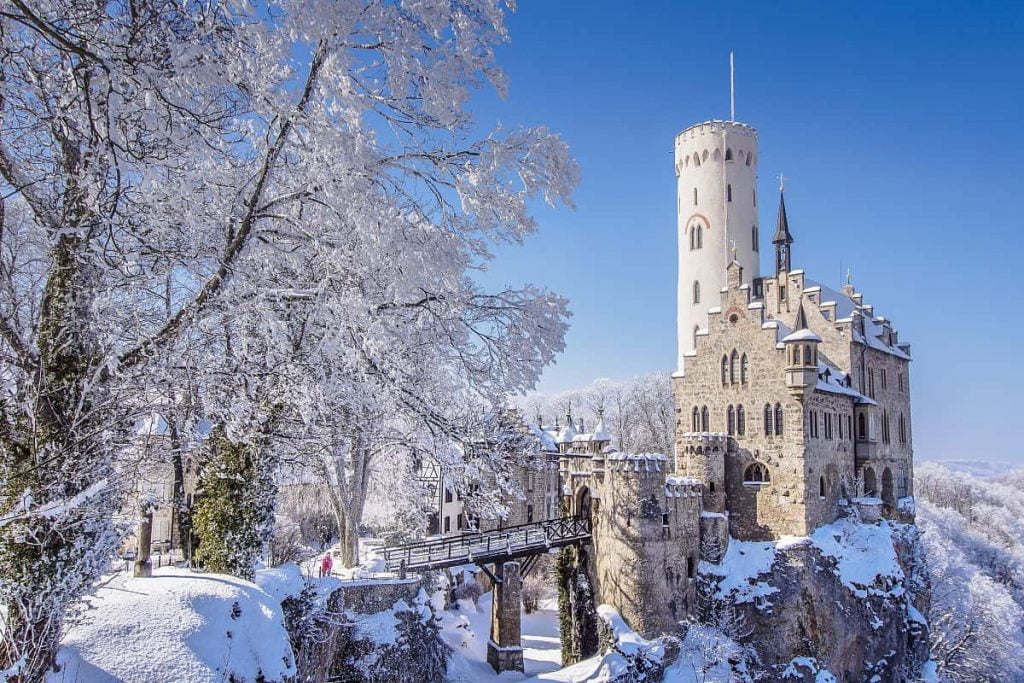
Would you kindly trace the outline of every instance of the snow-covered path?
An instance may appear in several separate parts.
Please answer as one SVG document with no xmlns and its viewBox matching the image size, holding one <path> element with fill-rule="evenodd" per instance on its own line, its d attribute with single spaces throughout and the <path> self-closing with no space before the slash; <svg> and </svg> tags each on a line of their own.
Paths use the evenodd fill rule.
<svg viewBox="0 0 1024 683">
<path fill-rule="evenodd" d="M 559 669 L 561 655 L 558 628 L 557 604 L 553 601 L 534 613 L 522 615 L 522 638 L 525 673 L 507 672 L 497 676 L 486 660 L 491 602 L 491 594 L 487 593 L 480 598 L 477 604 L 467 600 L 459 600 L 459 607 L 442 613 L 444 638 L 455 652 L 449 667 L 448 681 L 455 683 L 484 683 L 494 681 L 517 681 Z"/>
</svg>

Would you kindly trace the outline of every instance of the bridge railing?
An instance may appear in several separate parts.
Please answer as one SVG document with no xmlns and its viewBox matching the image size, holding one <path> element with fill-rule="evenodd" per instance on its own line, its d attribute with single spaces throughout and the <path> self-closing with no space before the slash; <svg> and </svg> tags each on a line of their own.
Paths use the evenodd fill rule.
<svg viewBox="0 0 1024 683">
<path fill-rule="evenodd" d="M 404 563 L 405 567 L 412 568 L 436 564 L 453 564 L 459 561 L 472 562 L 476 557 L 481 559 L 515 554 L 524 550 L 563 545 L 588 537 L 592 531 L 590 518 L 569 517 L 524 524 L 489 531 L 417 542 L 384 550 L 383 554 L 389 568 L 396 569 Z"/>
</svg>

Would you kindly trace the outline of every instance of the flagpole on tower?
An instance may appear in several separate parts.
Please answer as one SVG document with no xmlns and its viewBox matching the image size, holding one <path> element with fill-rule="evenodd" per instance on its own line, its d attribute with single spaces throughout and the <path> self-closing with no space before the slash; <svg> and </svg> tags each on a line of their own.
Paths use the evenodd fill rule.
<svg viewBox="0 0 1024 683">
<path fill-rule="evenodd" d="M 730 120 L 735 122 L 735 99 L 734 76 L 734 58 L 733 51 L 730 51 Z"/>
</svg>

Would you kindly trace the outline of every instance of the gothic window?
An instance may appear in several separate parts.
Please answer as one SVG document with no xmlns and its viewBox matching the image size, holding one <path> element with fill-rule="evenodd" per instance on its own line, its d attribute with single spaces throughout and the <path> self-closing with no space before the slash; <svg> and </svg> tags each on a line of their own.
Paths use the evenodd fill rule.
<svg viewBox="0 0 1024 683">
<path fill-rule="evenodd" d="M 727 408 L 727 433 L 731 436 L 735 435 L 736 427 L 736 418 L 734 406 L 730 405 Z"/>
<path fill-rule="evenodd" d="M 824 498 L 826 497 L 826 484 L 824 476 L 819 476 L 819 497 Z"/>
<path fill-rule="evenodd" d="M 770 476 L 767 468 L 764 464 L 755 462 L 746 468 L 744 472 L 743 479 L 744 483 L 750 483 L 761 484 L 770 482 Z"/>
<path fill-rule="evenodd" d="M 699 325 L 695 325 L 693 329 L 693 346 L 695 350 L 697 343 L 697 338 L 699 331 Z"/>
<path fill-rule="evenodd" d="M 883 439 L 883 443 L 889 443 L 890 441 L 889 417 L 887 411 L 883 411 L 882 425 Z"/>
<path fill-rule="evenodd" d="M 841 441 L 844 437 L 843 422 L 843 415 L 837 415 L 837 420 L 836 420 L 838 427 L 838 437 Z"/>
<path fill-rule="evenodd" d="M 733 161 L 733 152 L 731 148 L 727 148 L 725 156 L 725 161 Z"/>
<path fill-rule="evenodd" d="M 742 384 L 747 384 L 748 366 L 748 359 L 745 353 L 742 356 L 740 366 L 740 380 Z"/>
<path fill-rule="evenodd" d="M 774 423 L 775 435 L 780 436 L 783 434 L 783 410 L 780 403 L 775 403 L 775 416 Z"/>
<path fill-rule="evenodd" d="M 864 441 L 867 437 L 867 431 L 866 420 L 865 416 L 862 412 L 858 417 L 858 438 Z"/>
<path fill-rule="evenodd" d="M 532 523 L 534 515 L 534 507 L 532 504 L 527 506 L 527 523 Z"/>
<path fill-rule="evenodd" d="M 764 409 L 764 435 L 769 436 L 773 433 L 772 420 L 773 415 L 772 412 L 772 408 L 770 404 L 765 404 Z"/>
<path fill-rule="evenodd" d="M 700 286 L 698 281 L 693 281 L 693 303 L 696 304 L 700 303 Z"/>
<path fill-rule="evenodd" d="M 750 167 L 752 160 L 752 153 L 748 152 L 746 158 L 746 165 Z M 756 204 L 756 199 L 755 202 Z"/>
<path fill-rule="evenodd" d="M 898 384 L 899 392 L 902 393 L 904 392 L 904 377 L 902 372 L 898 373 Z"/>
<path fill-rule="evenodd" d="M 693 158 L 695 167 L 699 167 L 700 166 L 701 160 L 699 155 L 700 154 L 695 152 Z"/>
<path fill-rule="evenodd" d="M 700 416 L 698 407 L 694 405 L 692 413 L 692 426 L 691 432 L 700 432 Z"/>
<path fill-rule="evenodd" d="M 721 383 L 724 385 L 728 383 L 729 360 L 727 355 L 723 355 L 721 363 Z"/>
<path fill-rule="evenodd" d="M 732 202 L 732 193 L 731 184 L 727 184 L 727 200 L 728 202 Z"/>
<path fill-rule="evenodd" d="M 900 412 L 899 421 L 899 435 L 901 444 L 907 444 L 907 435 L 905 419 L 904 414 Z"/>
<path fill-rule="evenodd" d="M 853 416 L 851 415 L 847 415 L 848 438 L 852 440 L 854 439 Z"/>
<path fill-rule="evenodd" d="M 900 465 L 897 473 L 897 494 L 900 499 L 909 495 L 908 488 L 908 482 L 905 469 L 903 465 Z"/>
<path fill-rule="evenodd" d="M 703 245 L 703 226 L 698 223 L 696 227 L 697 233 L 697 249 L 701 249 Z"/>
<path fill-rule="evenodd" d="M 709 431 L 709 411 L 706 405 L 701 408 L 701 431 L 705 432 Z"/>
<path fill-rule="evenodd" d="M 737 367 L 739 363 L 739 353 L 735 349 L 731 352 L 729 364 L 729 384 L 736 384 L 737 374 Z"/>
<path fill-rule="evenodd" d="M 875 373 L 873 368 L 870 368 L 868 372 L 868 377 L 869 381 L 868 388 L 868 394 L 870 398 L 875 398 Z"/>
<path fill-rule="evenodd" d="M 738 405 L 736 411 L 736 419 L 737 435 L 741 436 L 745 436 L 745 410 L 743 405 Z"/>
<path fill-rule="evenodd" d="M 831 413 L 824 413 L 824 421 L 825 439 L 830 440 L 832 437 L 832 430 Z"/>
<path fill-rule="evenodd" d="M 881 385 L 883 390 L 887 390 L 887 374 L 885 368 L 880 368 L 881 381 Z"/>
</svg>

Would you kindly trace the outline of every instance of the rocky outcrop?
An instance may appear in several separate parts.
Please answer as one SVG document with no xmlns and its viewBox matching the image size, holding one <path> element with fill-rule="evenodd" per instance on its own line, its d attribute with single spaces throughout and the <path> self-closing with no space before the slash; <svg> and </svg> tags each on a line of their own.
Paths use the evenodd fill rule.
<svg viewBox="0 0 1024 683">
<path fill-rule="evenodd" d="M 705 612 L 732 632 L 728 634 L 756 648 L 763 667 L 774 678 L 797 681 L 828 680 L 827 673 L 842 681 L 892 682 L 912 679 L 927 658 L 928 636 L 924 617 L 928 592 L 916 527 L 884 520 L 873 524 L 844 520 L 819 528 L 810 538 L 766 543 L 732 542 L 720 565 L 701 563 L 702 578 L 711 579 L 713 588 L 705 597 L 714 604 Z"/>
</svg>

